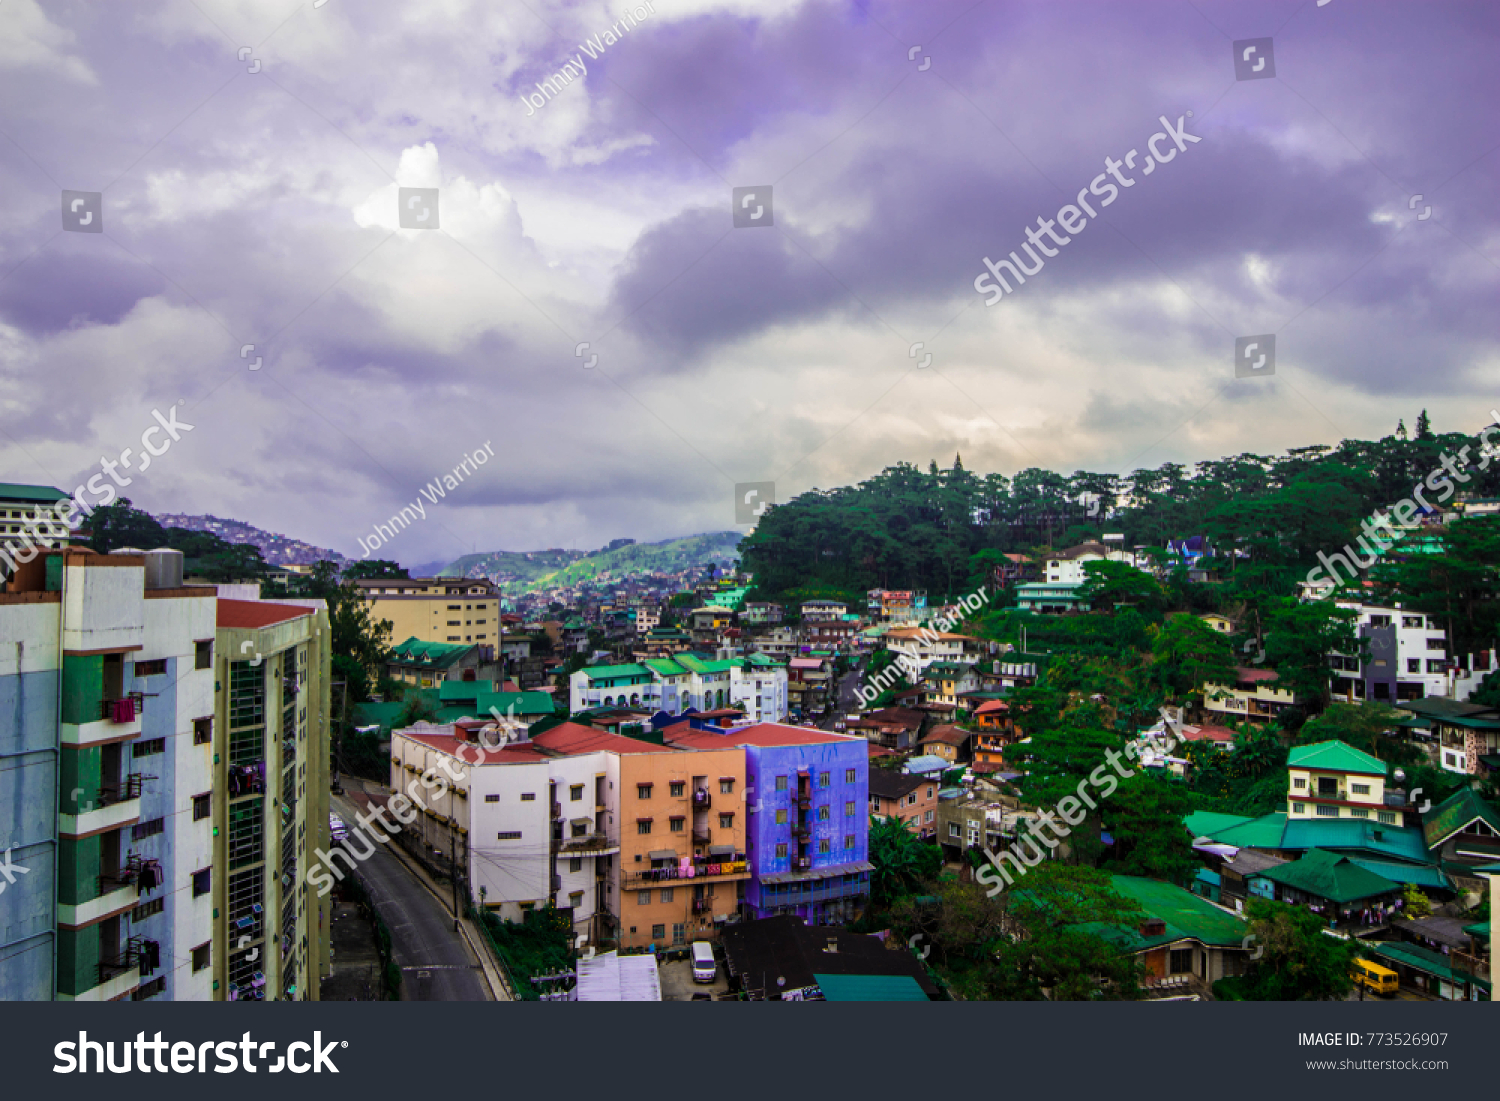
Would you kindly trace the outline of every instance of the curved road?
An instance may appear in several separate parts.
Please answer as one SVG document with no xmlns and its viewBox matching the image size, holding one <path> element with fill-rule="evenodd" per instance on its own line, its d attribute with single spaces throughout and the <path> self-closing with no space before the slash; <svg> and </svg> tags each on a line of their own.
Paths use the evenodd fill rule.
<svg viewBox="0 0 1500 1101">
<path fill-rule="evenodd" d="M 411 870 L 388 851 L 390 845 L 375 844 L 376 851 L 359 865 L 358 872 L 378 912 L 391 931 L 395 961 L 402 970 L 402 1001 L 489 1001 L 480 967 L 455 927 L 450 912 Z M 351 831 L 357 831 L 356 806 L 336 795 L 331 798 L 332 807 Z M 362 852 L 365 842 L 355 842 L 355 848 Z"/>
</svg>

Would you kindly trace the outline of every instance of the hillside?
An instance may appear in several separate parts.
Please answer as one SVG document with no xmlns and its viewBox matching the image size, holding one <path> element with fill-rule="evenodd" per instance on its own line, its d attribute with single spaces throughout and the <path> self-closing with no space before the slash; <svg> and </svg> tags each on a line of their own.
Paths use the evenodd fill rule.
<svg viewBox="0 0 1500 1101">
<path fill-rule="evenodd" d="M 521 592 L 567 587 L 586 581 L 610 581 L 652 572 L 674 573 L 698 566 L 733 563 L 738 560 L 737 546 L 742 536 L 737 532 L 717 532 L 645 544 L 614 542 L 607 548 L 591 552 L 556 549 L 532 552 L 499 551 L 463 556 L 440 571 L 440 576 L 486 577 L 508 587 L 519 585 Z"/>
<path fill-rule="evenodd" d="M 165 528 L 176 528 L 213 534 L 229 543 L 253 545 L 259 549 L 265 562 L 271 566 L 310 565 L 322 560 L 331 560 L 342 566 L 351 561 L 332 549 L 318 547 L 284 535 L 265 531 L 245 522 L 208 515 L 162 514 L 154 518 Z"/>
</svg>

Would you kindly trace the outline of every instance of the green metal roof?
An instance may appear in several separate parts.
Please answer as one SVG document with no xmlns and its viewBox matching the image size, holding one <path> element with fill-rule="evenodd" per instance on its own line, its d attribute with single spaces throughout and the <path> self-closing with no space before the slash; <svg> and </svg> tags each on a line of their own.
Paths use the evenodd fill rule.
<svg viewBox="0 0 1500 1101">
<path fill-rule="evenodd" d="M 0 483 L 0 499 L 15 501 L 27 501 L 41 503 L 52 503 L 70 496 L 70 495 L 53 487 L 46 486 L 12 483 Z"/>
<path fill-rule="evenodd" d="M 1264 869 L 1257 875 L 1316 897 L 1342 904 L 1391 893 L 1400 889 L 1398 884 L 1356 864 L 1347 857 L 1315 848 L 1298 860 Z"/>
<path fill-rule="evenodd" d="M 1138 903 L 1145 915 L 1159 919 L 1167 926 L 1165 933 L 1148 938 L 1139 933 L 1139 922 L 1134 926 L 1103 926 L 1092 923 L 1080 927 L 1093 931 L 1130 952 L 1134 952 L 1188 938 L 1196 939 L 1208 946 L 1240 947 L 1246 932 L 1244 919 L 1213 905 L 1198 895 L 1169 883 L 1142 877 L 1112 875 L 1111 886 L 1115 892 Z"/>
<path fill-rule="evenodd" d="M 1275 849 L 1281 848 L 1282 837 L 1287 824 L 1286 812 L 1276 812 L 1209 834 L 1211 840 L 1240 847 Z"/>
<path fill-rule="evenodd" d="M 391 661 L 400 664 L 427 666 L 436 669 L 445 669 L 474 648 L 472 644 L 456 644 L 423 641 L 413 636 L 393 648 Z"/>
<path fill-rule="evenodd" d="M 688 672 L 672 658 L 647 658 L 642 664 L 654 672 L 663 676 L 677 676 L 684 675 Z"/>
<path fill-rule="evenodd" d="M 620 665 L 591 667 L 582 670 L 590 681 L 615 680 L 642 677 L 650 679 L 650 670 L 639 664 L 632 663 Z"/>
<path fill-rule="evenodd" d="M 1422 829 L 1425 840 L 1429 848 L 1435 848 L 1478 818 L 1500 834 L 1500 814 L 1469 787 L 1464 787 L 1424 816 Z"/>
<path fill-rule="evenodd" d="M 1286 824 L 1280 847 L 1289 850 L 1310 850 L 1316 848 L 1339 851 L 1359 849 L 1359 854 L 1420 864 L 1432 864 L 1421 830 L 1358 819 L 1314 819 L 1290 819 Z"/>
<path fill-rule="evenodd" d="M 1453 887 L 1450 878 L 1436 865 L 1418 865 L 1354 856 L 1349 858 L 1355 864 L 1397 884 L 1451 891 Z"/>
<path fill-rule="evenodd" d="M 1464 926 L 1462 930 L 1470 935 L 1489 939 L 1491 935 L 1491 921 L 1484 921 Z"/>
<path fill-rule="evenodd" d="M 515 692 L 488 692 L 476 697 L 475 706 L 479 713 L 476 717 L 492 715 L 492 710 L 502 715 L 510 715 L 523 720 L 552 714 L 554 710 L 553 697 L 547 693 L 534 691 Z"/>
<path fill-rule="evenodd" d="M 1288 767 L 1377 775 L 1384 777 L 1388 771 L 1386 763 L 1341 741 L 1333 740 L 1291 748 L 1288 757 Z"/>
<path fill-rule="evenodd" d="M 1211 836 L 1220 831 L 1252 821 L 1249 817 L 1208 811 L 1195 811 L 1183 817 L 1183 824 L 1194 838 Z"/>
<path fill-rule="evenodd" d="M 444 680 L 439 686 L 439 699 L 443 700 L 456 699 L 475 699 L 482 694 L 492 694 L 495 690 L 495 682 L 491 680 L 476 681 L 464 681 Z"/>
<path fill-rule="evenodd" d="M 1439 953 L 1414 944 L 1395 942 L 1362 942 L 1361 950 L 1410 967 L 1452 982 L 1476 984 L 1484 990 L 1490 990 L 1491 984 L 1487 981 L 1473 976 L 1466 972 L 1460 973 L 1454 971 L 1449 964 L 1449 958 Z"/>
<path fill-rule="evenodd" d="M 405 706 L 401 701 L 376 703 L 366 702 L 353 705 L 352 723 L 357 726 L 379 725 L 383 732 L 389 732 Z"/>
<path fill-rule="evenodd" d="M 930 1000 L 914 977 L 907 975 L 835 975 L 815 973 L 813 977 L 829 1002 L 917 1001 L 925 1002 Z"/>
</svg>

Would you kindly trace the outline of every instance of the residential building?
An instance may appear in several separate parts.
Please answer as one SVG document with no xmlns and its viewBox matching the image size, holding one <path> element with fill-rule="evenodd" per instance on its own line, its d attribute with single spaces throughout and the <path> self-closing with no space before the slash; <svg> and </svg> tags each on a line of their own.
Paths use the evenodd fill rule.
<svg viewBox="0 0 1500 1101">
<path fill-rule="evenodd" d="M 214 775 L 215 589 L 183 586 L 180 552 L 99 555 L 82 547 L 43 552 L 20 567 L 0 597 L 0 852 L 7 865 L 24 869 L 0 879 L 0 1001 L 211 1000 L 213 992 Z"/>
<path fill-rule="evenodd" d="M 847 604 L 838 601 L 826 600 L 813 600 L 802 603 L 800 611 L 802 622 L 806 624 L 841 620 L 848 610 Z"/>
<path fill-rule="evenodd" d="M 1428 615 L 1394 606 L 1388 607 L 1342 602 L 1338 606 L 1358 613 L 1354 625 L 1359 638 L 1365 642 L 1370 656 L 1363 662 L 1356 656 L 1333 654 L 1329 660 L 1333 670 L 1332 691 L 1350 700 L 1372 700 L 1390 703 L 1433 696 L 1451 696 L 1450 667 L 1445 631 Z"/>
<path fill-rule="evenodd" d="M 9 483 L 0 483 L 0 543 L 8 542 L 25 552 L 24 548 L 29 544 L 36 544 L 39 524 L 41 539 L 47 540 L 52 547 L 67 545 L 78 537 L 70 530 L 63 534 L 57 530 L 55 506 L 57 502 L 68 499 L 70 495 L 52 487 L 47 486 Z M 21 537 L 23 532 L 30 533 L 24 541 Z M 76 516 L 79 510 L 75 508 L 70 511 Z M 61 537 L 54 538 L 54 532 Z"/>
<path fill-rule="evenodd" d="M 955 725 L 947 724 L 934 727 L 918 742 L 918 752 L 939 757 L 950 763 L 957 763 L 969 758 L 968 748 L 972 732 Z"/>
<path fill-rule="evenodd" d="M 814 650 L 822 649 L 831 651 L 850 650 L 858 633 L 858 621 L 847 618 L 839 620 L 820 620 L 808 623 L 805 629 L 807 644 Z"/>
<path fill-rule="evenodd" d="M 389 620 L 393 625 L 392 637 L 398 639 L 416 638 L 428 642 L 453 643 L 476 643 L 495 648 L 500 639 L 500 596 L 498 588 L 487 579 L 439 578 L 405 579 L 381 578 L 356 580 L 375 620 Z"/>
<path fill-rule="evenodd" d="M 1110 561 L 1120 562 L 1140 568 L 1135 554 L 1119 546 L 1109 546 L 1100 542 L 1087 542 L 1049 555 L 1044 562 L 1043 580 L 1050 584 L 1082 584 L 1088 579 L 1084 568 L 1089 562 Z"/>
<path fill-rule="evenodd" d="M 872 744 L 899 751 L 909 750 L 915 747 L 922 726 L 927 716 L 922 710 L 900 707 L 889 707 L 862 713 L 859 719 L 847 723 L 847 731 L 865 738 Z"/>
<path fill-rule="evenodd" d="M 802 633 L 798 628 L 789 626 L 780 626 L 774 628 L 769 632 L 754 639 L 754 645 L 757 651 L 771 658 L 785 660 L 798 654 L 802 648 Z"/>
<path fill-rule="evenodd" d="M 807 657 L 790 659 L 788 663 L 788 707 L 797 714 L 804 716 L 820 711 L 825 707 L 832 676 L 832 663 L 824 658 Z"/>
<path fill-rule="evenodd" d="M 1363 911 L 1390 912 L 1402 893 L 1402 885 L 1376 873 L 1347 856 L 1314 848 L 1295 860 L 1264 868 L 1258 875 L 1276 885 L 1273 896 L 1276 901 L 1310 907 L 1327 918 L 1331 924 L 1363 924 Z"/>
<path fill-rule="evenodd" d="M 1386 809 L 1385 788 L 1387 765 L 1378 759 L 1340 741 L 1333 740 L 1291 748 L 1288 757 L 1289 782 L 1288 799 L 1288 819 L 1323 818 L 1355 818 L 1397 823 L 1396 813 Z"/>
<path fill-rule="evenodd" d="M 669 657 L 648 658 L 639 663 L 584 668 L 572 674 L 569 683 L 569 706 L 572 713 L 603 707 L 623 706 L 679 714 L 690 708 L 705 711 L 730 706 L 742 706 L 747 717 L 756 721 L 775 721 L 786 717 L 789 699 L 787 670 L 763 655 L 707 661 L 685 652 Z"/>
<path fill-rule="evenodd" d="M 769 602 L 747 602 L 740 608 L 739 617 L 741 624 L 748 626 L 773 626 L 781 624 L 784 619 L 784 607 L 780 604 Z"/>
<path fill-rule="evenodd" d="M 852 919 L 863 907 L 869 896 L 868 819 L 869 769 L 867 743 L 861 738 L 768 722 L 723 732 L 693 729 L 686 723 L 664 729 L 667 744 L 702 749 L 738 744 L 744 749 L 749 816 L 747 849 L 752 873 L 745 894 L 746 915 L 755 918 L 794 913 L 817 925 Z"/>
<path fill-rule="evenodd" d="M 873 818 L 896 817 L 911 833 L 923 838 L 935 837 L 937 833 L 936 817 L 939 804 L 937 779 L 880 768 L 872 768 L 869 774 L 869 815 Z"/>
<path fill-rule="evenodd" d="M 887 648 L 897 655 L 915 662 L 923 672 L 933 662 L 960 663 L 972 665 L 980 659 L 981 653 L 979 640 L 970 636 L 926 629 L 910 628 L 893 628 L 885 636 Z"/>
<path fill-rule="evenodd" d="M 1267 722 L 1286 709 L 1304 702 L 1289 688 L 1278 688 L 1279 673 L 1269 668 L 1238 667 L 1233 685 L 1206 681 L 1199 689 L 1205 710 L 1217 726 L 1232 721 Z"/>
<path fill-rule="evenodd" d="M 927 688 L 926 702 L 947 709 L 957 709 L 960 695 L 977 691 L 981 682 L 974 663 L 939 661 L 929 664 L 922 674 L 923 685 Z"/>
<path fill-rule="evenodd" d="M 927 607 L 927 595 L 925 590 L 890 590 L 877 589 L 869 591 L 867 607 L 870 617 L 893 623 L 909 623 L 921 618 Z"/>
<path fill-rule="evenodd" d="M 1085 583 L 1081 581 L 1048 581 L 1016 584 L 1016 607 L 1021 610 L 1036 612 L 1040 614 L 1064 614 L 1072 612 L 1086 612 L 1090 610 L 1090 604 L 1081 593 Z"/>
<path fill-rule="evenodd" d="M 221 599 L 217 601 L 214 667 L 216 686 L 212 811 L 214 868 L 211 881 L 194 876 L 191 893 L 211 892 L 214 914 L 212 959 L 215 1001 L 314 1000 L 330 957 L 330 909 L 308 877 L 320 850 L 328 849 L 329 803 L 331 625 L 323 600 L 282 603 Z"/>
<path fill-rule="evenodd" d="M 1494 775 L 1500 768 L 1500 709 L 1487 706 L 1437 697 L 1427 697 L 1422 699 L 1404 701 L 1396 705 L 1428 724 L 1435 742 L 1431 749 L 1437 765 L 1448 771 L 1480 776 Z"/>
<path fill-rule="evenodd" d="M 475 644 L 449 643 L 425 641 L 413 636 L 394 646 L 386 660 L 385 673 L 390 679 L 428 689 L 449 680 L 460 681 L 492 678 L 498 673 L 499 665 L 485 655 L 493 649 Z"/>
<path fill-rule="evenodd" d="M 1456 875 L 1462 869 L 1477 880 L 1481 874 L 1472 870 L 1500 859 L 1500 813 L 1474 790 L 1465 786 L 1423 815 L 1422 827 L 1424 839 L 1430 852 Z"/>
<path fill-rule="evenodd" d="M 987 802 L 969 796 L 951 799 L 940 799 L 936 814 L 936 839 L 943 848 L 947 859 L 961 860 L 969 849 L 982 849 L 987 843 Z"/>
</svg>

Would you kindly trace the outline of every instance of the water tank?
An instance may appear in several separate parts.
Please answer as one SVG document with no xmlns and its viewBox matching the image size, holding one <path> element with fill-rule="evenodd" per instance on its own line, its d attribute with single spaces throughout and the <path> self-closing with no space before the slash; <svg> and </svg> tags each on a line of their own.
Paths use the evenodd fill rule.
<svg viewBox="0 0 1500 1101">
<path fill-rule="evenodd" d="M 183 588 L 184 560 L 182 552 L 171 548 L 158 548 L 145 552 L 145 590 Z"/>
</svg>

